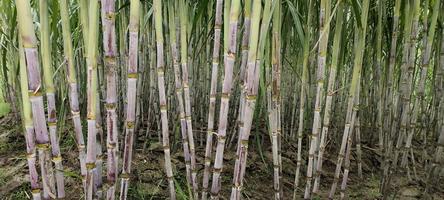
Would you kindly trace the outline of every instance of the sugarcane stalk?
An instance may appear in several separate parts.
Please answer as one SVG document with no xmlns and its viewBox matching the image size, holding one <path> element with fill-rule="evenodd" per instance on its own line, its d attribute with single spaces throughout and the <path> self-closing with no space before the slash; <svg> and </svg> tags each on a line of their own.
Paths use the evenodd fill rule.
<svg viewBox="0 0 444 200">
<path fill-rule="evenodd" d="M 405 143 L 405 147 L 403 150 L 403 156 L 401 164 L 402 167 L 405 167 L 407 163 L 407 158 L 408 154 L 411 150 L 413 136 L 416 130 L 416 127 L 418 115 L 421 108 L 424 109 L 423 104 L 425 93 L 425 82 L 427 77 L 430 59 L 432 53 L 432 49 L 433 41 L 435 33 L 436 26 L 440 1 L 436 0 L 433 6 L 433 11 L 431 19 L 430 28 L 427 33 L 424 37 L 423 44 L 425 51 L 422 55 L 421 72 L 419 79 L 418 87 L 417 91 L 416 100 L 413 109 L 412 118 L 410 124 L 410 131 Z M 423 20 L 425 21 L 424 25 L 427 27 L 427 17 Z"/>
<path fill-rule="evenodd" d="M 316 167 L 315 180 L 313 186 L 313 193 L 318 195 L 320 181 L 321 179 L 322 167 L 326 145 L 326 140 L 328 137 L 328 133 L 330 126 L 330 118 L 332 110 L 333 102 L 333 97 L 335 94 L 335 86 L 337 70 L 337 66 L 339 62 L 339 57 L 341 40 L 342 34 L 343 20 L 343 16 L 344 10 L 342 1 L 338 4 L 338 9 L 336 17 L 336 23 L 334 36 L 333 40 L 332 57 L 330 68 L 327 90 L 326 102 L 325 103 L 324 113 L 320 143 L 318 155 L 318 161 Z"/>
<path fill-rule="evenodd" d="M 309 199 L 311 195 L 311 188 L 313 173 L 313 171 L 316 167 L 317 159 L 316 161 L 315 155 L 318 148 L 318 141 L 319 135 L 321 128 L 321 115 L 324 86 L 324 82 L 325 76 L 324 74 L 326 62 L 328 39 L 330 26 L 329 25 L 329 20 L 325 20 L 330 16 L 330 1 L 326 0 L 322 0 L 320 3 L 320 11 L 319 18 L 320 30 L 319 28 L 320 35 L 318 53 L 318 60 L 317 75 L 316 79 L 317 83 L 316 95 L 314 111 L 314 116 L 312 130 L 312 134 L 310 140 L 310 145 L 309 150 L 307 172 L 305 193 L 304 194 L 304 199 Z"/>
<path fill-rule="evenodd" d="M 430 164 L 430 168 L 428 172 L 427 183 L 425 191 L 425 195 L 429 191 L 434 179 L 439 171 L 440 165 L 442 168 L 443 164 L 444 141 L 444 118 L 440 117 L 442 118 L 438 121 L 437 138 L 438 136 L 434 154 Z M 441 39 L 439 59 L 438 70 L 441 72 L 436 74 L 436 78 L 440 79 L 439 87 L 437 92 L 440 94 L 436 95 L 440 98 L 440 105 L 438 106 L 439 112 L 444 113 L 444 97 L 443 92 L 444 82 L 442 81 L 444 77 L 444 40 L 443 38 L 444 32 L 442 32 Z"/>
<path fill-rule="evenodd" d="M 66 68 L 66 78 L 68 83 L 69 93 L 68 97 L 70 106 L 71 114 L 74 126 L 75 136 L 77 144 L 77 148 L 79 153 L 79 158 L 81 175 L 85 182 L 86 174 L 86 161 L 85 144 L 84 137 L 82 131 L 82 126 L 80 118 L 79 99 L 78 87 L 76 75 L 76 70 L 74 64 L 74 57 L 71 36 L 67 0 L 60 0 L 59 3 L 62 28 L 64 56 Z"/>
<path fill-rule="evenodd" d="M 362 6 L 362 12 L 359 20 L 361 20 L 361 25 L 355 34 L 355 52 L 353 72 L 351 83 L 348 96 L 348 102 L 346 116 L 346 120 L 343 134 L 337 162 L 336 167 L 334 179 L 329 193 L 329 199 L 333 199 L 339 178 L 344 157 L 344 153 L 346 148 L 347 142 L 351 134 L 350 130 L 354 125 L 354 117 L 357 113 L 352 111 L 356 105 L 355 102 L 356 95 L 359 94 L 357 91 L 358 90 L 362 67 L 362 63 L 364 52 L 366 33 L 368 15 L 369 5 L 369 0 L 364 0 Z"/>
<path fill-rule="evenodd" d="M 19 38 L 19 43 L 20 65 L 20 84 L 22 100 L 22 119 L 24 128 L 24 132 L 26 145 L 27 160 L 29 173 L 29 178 L 32 196 L 34 200 L 41 200 L 41 191 L 38 174 L 36 166 L 36 160 L 35 139 L 35 135 L 32 117 L 31 112 L 31 106 L 29 98 L 28 89 L 28 84 L 26 64 L 25 56 L 21 42 L 21 38 Z"/>
<path fill-rule="evenodd" d="M 272 139 L 272 151 L 273 163 L 274 185 L 273 184 L 274 192 L 274 199 L 279 199 L 283 198 L 281 191 L 281 172 L 282 164 L 280 160 L 280 143 L 281 135 L 280 112 L 280 103 L 281 99 L 280 94 L 280 89 L 281 51 L 281 31 L 280 33 L 281 25 L 281 5 L 280 0 L 276 0 L 276 8 L 274 9 L 272 23 L 272 54 L 271 59 L 272 63 L 271 84 L 271 107 L 272 111 L 269 115 L 269 120 Z"/>
<path fill-rule="evenodd" d="M 377 88 L 378 96 L 379 100 L 377 105 L 378 107 L 377 121 L 378 133 L 378 144 L 381 151 L 383 153 L 384 145 L 384 131 L 383 124 L 384 124 L 383 120 L 385 100 L 384 97 L 384 78 L 382 66 L 382 48 L 383 32 L 382 34 L 383 28 L 383 16 L 385 8 L 385 0 L 378 0 L 378 12 L 377 25 L 376 30 L 377 28 L 376 43 L 376 62 L 375 64 L 378 82 L 379 82 Z M 385 76 L 386 78 L 389 76 Z M 387 123 L 389 122 L 384 122 Z"/>
<path fill-rule="evenodd" d="M 86 60 L 87 66 L 87 124 L 88 128 L 87 143 L 86 168 L 87 168 L 86 183 L 85 187 L 86 191 L 85 199 L 91 200 L 95 196 L 93 188 L 94 184 L 94 174 L 96 170 L 96 154 L 97 152 L 96 145 L 97 137 L 96 139 L 97 131 L 96 127 L 97 103 L 97 69 L 98 29 L 98 1 L 89 1 L 89 7 L 88 38 L 88 44 L 87 51 L 88 55 Z"/>
<path fill-rule="evenodd" d="M 358 116 L 356 120 L 355 126 L 356 132 L 355 138 L 356 140 L 356 145 L 357 163 L 358 173 L 358 177 L 362 179 L 363 178 L 362 169 L 362 155 L 361 138 L 361 124 L 359 116 Z M 359 102 L 358 103 L 359 105 Z"/>
<path fill-rule="evenodd" d="M 117 178 L 118 168 L 117 163 L 118 165 L 118 142 L 117 115 L 116 111 L 117 103 L 117 57 L 116 35 L 115 30 L 115 0 L 102 0 L 102 5 L 101 9 L 102 15 L 103 33 L 103 43 L 104 61 L 106 77 L 106 106 L 105 104 L 106 112 L 106 127 L 107 134 L 106 138 L 107 144 L 107 170 L 106 199 L 111 200 L 115 199 L 115 186 Z"/>
<path fill-rule="evenodd" d="M 49 197 L 56 198 L 55 192 L 52 186 L 54 181 L 52 175 L 53 169 L 50 161 L 51 159 L 49 138 L 45 115 L 43 99 L 41 92 L 41 85 L 40 66 L 37 45 L 37 41 L 32 20 L 30 1 L 26 0 L 16 0 L 16 5 L 18 16 L 17 16 L 20 35 L 22 42 L 23 50 L 25 54 L 28 80 L 28 91 L 31 104 L 32 118 L 34 126 L 36 145 L 38 152 L 42 179 L 43 193 L 43 199 L 49 199 Z"/>
<path fill-rule="evenodd" d="M 300 170 L 302 163 L 302 141 L 304 129 L 304 116 L 306 104 L 306 100 L 308 84 L 308 67 L 310 44 L 311 33 L 310 29 L 312 18 L 312 14 L 313 10 L 312 5 L 312 0 L 310 0 L 308 5 L 307 20 L 305 27 L 306 32 L 305 35 L 305 39 L 303 45 L 303 52 L 302 71 L 301 84 L 300 95 L 299 116 L 297 136 L 298 139 L 297 144 L 297 161 L 295 173 L 293 199 L 296 199 L 297 195 L 297 190 L 299 186 L 299 180 Z"/>
<path fill-rule="evenodd" d="M 243 94 L 245 92 L 245 100 L 243 104 L 242 110 L 238 111 L 243 113 L 241 120 L 243 125 L 239 130 L 238 144 L 233 179 L 233 185 L 231 195 L 231 199 L 241 199 L 241 192 L 243 184 L 243 179 L 245 174 L 247 154 L 248 152 L 248 144 L 252 123 L 255 105 L 257 96 L 259 80 L 259 70 L 264 53 L 265 45 L 269 24 L 271 19 L 271 15 L 273 12 L 271 8 L 271 1 L 267 1 L 265 2 L 262 25 L 260 24 L 262 13 L 262 9 L 261 2 L 255 0 L 253 3 L 251 18 L 250 31 L 249 46 L 246 73 L 246 77 Z"/>
<path fill-rule="evenodd" d="M 345 157 L 344 168 L 343 177 L 340 189 L 340 199 L 344 199 L 345 197 L 346 187 L 347 185 L 348 175 L 350 171 L 350 159 L 351 149 L 353 141 L 353 137 L 354 131 L 358 132 L 359 131 L 354 129 L 360 129 L 358 128 L 360 127 L 356 126 L 359 122 L 358 114 L 359 108 L 359 94 L 360 90 L 359 86 L 360 84 L 361 78 L 359 78 L 358 83 L 358 87 L 356 90 L 356 97 L 353 99 L 355 100 L 353 108 L 352 115 L 351 124 L 353 124 L 350 129 L 349 134 L 347 141 L 345 153 Z"/>
<path fill-rule="evenodd" d="M 161 116 L 162 136 L 162 143 L 164 152 L 165 160 L 165 166 L 166 174 L 169 185 L 170 199 L 175 200 L 176 196 L 173 178 L 170 150 L 169 145 L 169 141 L 167 109 L 167 104 L 165 92 L 164 63 L 164 50 L 163 45 L 164 41 L 163 37 L 162 18 L 162 5 L 160 0 L 153 0 L 154 18 L 156 35 L 157 57 L 157 68 L 159 100 Z"/>
<path fill-rule="evenodd" d="M 416 57 L 416 42 L 418 35 L 418 26 L 420 6 L 420 0 L 414 0 L 410 8 L 410 19 L 406 25 L 407 27 L 405 32 L 406 34 L 404 43 L 405 51 L 403 55 L 403 62 L 401 66 L 401 70 L 400 91 L 399 99 L 400 98 L 402 108 L 401 113 L 401 123 L 398 137 L 396 143 L 393 161 L 393 169 L 396 170 L 398 162 L 398 157 L 401 150 L 401 146 L 407 138 L 407 133 L 410 120 L 409 118 L 411 114 L 410 103 L 410 93 L 412 86 L 412 82 L 414 67 L 414 61 Z"/>
<path fill-rule="evenodd" d="M 224 76 L 222 88 L 221 104 L 220 108 L 219 123 L 217 137 L 217 142 L 214 165 L 212 180 L 211 193 L 211 199 L 218 199 L 221 188 L 221 175 L 223 164 L 223 159 L 228 121 L 229 101 L 230 96 L 233 82 L 233 69 L 236 57 L 237 51 L 237 47 L 236 43 L 237 39 L 237 29 L 238 21 L 240 10 L 240 0 L 232 0 L 231 3 L 230 16 L 227 41 L 228 45 L 224 57 Z"/>
<path fill-rule="evenodd" d="M 240 63 L 239 76 L 240 94 L 239 101 L 238 118 L 236 122 L 238 123 L 239 129 L 243 129 L 243 112 L 241 112 L 243 109 L 245 101 L 245 95 L 244 91 L 246 75 L 246 68 L 248 57 L 248 51 L 250 31 L 251 17 L 251 0 L 246 0 L 244 6 L 244 25 L 243 23 L 244 28 L 242 37 L 241 48 L 241 55 L 242 55 Z M 232 144 L 235 137 L 234 133 L 230 140 L 229 147 Z"/>
<path fill-rule="evenodd" d="M 218 72 L 220 52 L 221 29 L 222 27 L 222 6 L 223 0 L 216 0 L 216 10 L 215 19 L 214 32 L 212 62 L 211 78 L 210 93 L 210 98 L 207 125 L 207 134 L 205 152 L 204 169 L 202 189 L 202 199 L 206 200 L 208 191 L 210 172 L 212 155 L 213 147 L 213 134 L 217 134 L 214 130 L 214 118 L 216 106 L 217 83 L 218 79 Z"/>
<path fill-rule="evenodd" d="M 138 73 L 137 69 L 138 65 L 138 59 L 139 19 L 140 19 L 139 12 L 140 0 L 130 0 L 130 11 L 129 34 L 129 47 L 128 51 L 129 53 L 127 67 L 128 71 L 127 76 L 128 76 L 127 83 L 127 110 L 126 123 L 126 129 L 123 159 L 123 162 L 121 178 L 121 184 L 120 199 L 126 199 L 127 195 L 130 177 L 132 156 L 133 140 L 135 128 L 136 101 L 137 85 L 137 77 Z"/>
<path fill-rule="evenodd" d="M 396 0 L 393 13 L 393 30 L 391 36 L 391 42 L 389 56 L 389 62 L 387 71 L 386 92 L 384 98 L 384 114 L 389 117 L 384 124 L 384 135 L 382 147 L 384 154 L 384 159 L 381 165 L 383 170 L 383 174 L 381 182 L 381 186 L 380 190 L 383 195 L 387 192 L 387 185 L 389 181 L 390 154 L 392 147 L 392 136 L 390 128 L 390 123 L 395 116 L 391 111 L 391 109 L 394 103 L 393 98 L 393 81 L 394 75 L 392 75 L 395 67 L 396 62 L 397 46 L 397 41 L 399 33 L 399 20 L 400 16 L 401 0 Z M 394 110 L 397 109 L 395 105 Z"/>
<path fill-rule="evenodd" d="M 189 142 L 187 132 L 187 127 L 186 116 L 184 106 L 183 92 L 182 81 L 179 65 L 180 65 L 179 60 L 179 56 L 177 44 L 175 16 L 174 13 L 174 6 L 172 2 L 168 3 L 169 30 L 170 42 L 173 68 L 174 72 L 175 90 L 177 100 L 178 108 L 178 114 L 180 121 L 182 141 L 186 171 L 187 186 L 189 189 L 192 183 L 191 172 L 191 164 L 190 155 Z"/>
<path fill-rule="evenodd" d="M 62 159 L 59 144 L 59 140 L 57 134 L 57 123 L 55 95 L 55 89 L 53 81 L 53 74 L 51 58 L 50 39 L 48 12 L 48 0 L 40 0 L 39 3 L 40 20 L 41 48 L 41 53 L 44 82 L 47 100 L 47 108 L 48 118 L 47 120 L 51 145 L 51 151 L 56 171 L 55 172 L 55 176 L 57 188 L 57 198 L 64 198 L 65 196 L 64 181 Z"/>
<path fill-rule="evenodd" d="M 187 25 L 188 21 L 187 10 L 188 9 L 185 0 L 179 1 L 180 29 L 180 36 L 181 64 L 182 78 L 183 96 L 185 105 L 185 109 L 186 129 L 188 138 L 189 146 L 190 157 L 191 167 L 191 179 L 194 199 L 198 199 L 198 190 L 197 177 L 196 160 L 195 149 L 193 132 L 192 125 L 191 108 L 190 91 L 188 77 L 188 55 L 187 51 L 188 47 L 187 40 L 188 39 L 187 34 Z"/>
</svg>

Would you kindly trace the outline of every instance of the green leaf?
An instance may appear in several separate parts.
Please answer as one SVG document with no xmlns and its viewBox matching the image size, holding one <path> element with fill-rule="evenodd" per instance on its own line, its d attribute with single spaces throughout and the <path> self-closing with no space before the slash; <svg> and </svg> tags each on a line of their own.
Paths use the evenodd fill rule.
<svg viewBox="0 0 444 200">
<path fill-rule="evenodd" d="M 7 103 L 0 103 L 0 117 L 2 117 L 6 115 L 10 112 L 11 109 L 9 104 Z"/>
<path fill-rule="evenodd" d="M 287 3 L 289 10 L 292 16 L 295 27 L 298 34 L 299 41 L 300 41 L 302 45 L 304 40 L 305 40 L 305 36 L 301 21 L 300 16 L 292 2 L 288 0 L 284 1 Z"/>
<path fill-rule="evenodd" d="M 360 16 L 361 16 L 361 8 L 360 4 L 358 0 L 350 0 L 351 5 L 355 19 L 357 23 L 358 28 L 362 28 L 362 24 Z"/>
</svg>

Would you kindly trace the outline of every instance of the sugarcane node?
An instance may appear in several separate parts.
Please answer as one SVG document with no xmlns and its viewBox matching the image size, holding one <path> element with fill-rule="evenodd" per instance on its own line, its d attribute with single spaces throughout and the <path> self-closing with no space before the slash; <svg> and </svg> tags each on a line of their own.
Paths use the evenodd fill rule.
<svg viewBox="0 0 444 200">
<path fill-rule="evenodd" d="M 129 174 L 125 172 L 123 172 L 122 174 L 121 172 L 120 178 L 122 179 L 129 180 L 130 178 L 130 174 Z"/>
<path fill-rule="evenodd" d="M 227 52 L 227 59 L 231 59 L 234 60 L 236 56 L 236 53 L 231 51 Z"/>
<path fill-rule="evenodd" d="M 222 93 L 221 95 L 221 99 L 229 99 L 230 95 L 229 93 Z"/>
<path fill-rule="evenodd" d="M 116 147 L 116 143 L 114 142 L 112 143 L 108 143 L 107 146 L 108 149 L 115 149 Z"/>
<path fill-rule="evenodd" d="M 106 102 L 105 107 L 107 110 L 112 110 L 116 109 L 116 103 L 107 103 Z"/>
<path fill-rule="evenodd" d="M 27 159 L 32 159 L 36 157 L 36 154 L 34 153 L 27 153 L 26 155 Z"/>
<path fill-rule="evenodd" d="M 72 117 L 79 117 L 80 115 L 80 111 L 71 110 Z"/>
<path fill-rule="evenodd" d="M 163 67 L 159 66 L 157 69 L 157 73 L 159 76 L 163 76 L 164 74 L 164 72 Z"/>
<path fill-rule="evenodd" d="M 77 146 L 79 150 L 80 151 L 86 148 L 86 146 L 84 145 L 80 144 Z"/>
<path fill-rule="evenodd" d="M 31 192 L 33 195 L 40 195 L 41 190 L 38 188 L 34 189 L 32 189 Z"/>
<path fill-rule="evenodd" d="M 246 98 L 247 101 L 255 101 L 257 97 L 257 95 L 251 95 L 247 94 L 245 98 Z"/>
<path fill-rule="evenodd" d="M 220 173 L 222 172 L 222 168 L 216 168 L 214 167 L 212 171 L 213 171 L 213 173 L 221 174 Z"/>
<path fill-rule="evenodd" d="M 167 144 L 163 146 L 163 150 L 167 151 L 168 150 L 170 149 L 169 145 Z"/>
<path fill-rule="evenodd" d="M 241 190 L 241 186 L 242 187 L 240 183 L 237 181 L 233 184 L 233 186 L 232 187 L 236 190 Z"/>
<path fill-rule="evenodd" d="M 217 134 L 218 138 L 218 143 L 224 144 L 226 139 L 226 136 L 218 135 Z"/>
<path fill-rule="evenodd" d="M 57 122 L 48 122 L 48 126 L 56 126 L 57 124 Z"/>
<path fill-rule="evenodd" d="M 96 168 L 96 163 L 86 163 L 86 166 L 87 170 L 91 170 L 95 168 Z"/>
<path fill-rule="evenodd" d="M 97 155 L 96 158 L 96 160 L 102 161 L 104 157 L 104 156 L 102 153 L 101 155 Z"/>
<path fill-rule="evenodd" d="M 106 12 L 105 16 L 107 20 L 113 20 L 111 21 L 115 20 L 115 18 L 116 14 L 113 12 Z"/>
<path fill-rule="evenodd" d="M 160 110 L 163 111 L 167 111 L 167 106 L 165 105 L 160 105 Z"/>
<path fill-rule="evenodd" d="M 133 129 L 135 125 L 135 122 L 133 121 L 127 121 L 126 123 L 126 127 L 129 129 Z"/>
<path fill-rule="evenodd" d="M 62 161 L 62 157 L 60 156 L 54 156 L 52 159 L 53 162 L 56 163 L 60 163 Z"/>
<path fill-rule="evenodd" d="M 127 76 L 127 78 L 132 78 L 136 79 L 138 76 L 138 74 L 136 73 L 128 73 Z"/>
<path fill-rule="evenodd" d="M 41 92 L 37 89 L 34 91 L 30 90 L 28 93 L 28 94 L 30 98 L 33 97 L 38 97 L 42 96 Z"/>
<path fill-rule="evenodd" d="M 50 147 L 49 143 L 44 143 L 42 144 L 36 144 L 37 149 L 42 150 L 48 150 Z"/>
</svg>

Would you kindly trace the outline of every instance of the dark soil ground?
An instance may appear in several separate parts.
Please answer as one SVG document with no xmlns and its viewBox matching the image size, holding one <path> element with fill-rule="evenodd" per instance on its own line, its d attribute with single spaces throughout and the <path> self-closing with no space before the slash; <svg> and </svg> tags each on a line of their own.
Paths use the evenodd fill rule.
<svg viewBox="0 0 444 200">
<path fill-rule="evenodd" d="M 0 119 L 0 199 L 31 199 L 27 173 L 27 167 L 24 137 L 21 130 L 20 121 L 15 119 L 11 115 Z M 145 140 L 144 131 L 136 142 L 133 160 L 133 167 L 129 195 L 129 199 L 168 199 L 167 186 L 164 175 L 163 160 L 163 152 L 156 136 L 151 139 Z M 244 182 L 243 199 L 273 199 L 273 182 L 271 149 L 267 137 L 259 147 L 257 137 L 253 136 L 250 141 L 246 176 Z M 348 184 L 347 194 L 349 199 L 380 199 L 379 187 L 380 177 L 379 163 L 377 150 L 364 146 L 363 151 L 363 178 L 358 178 L 355 157 L 353 153 L 350 176 Z M 83 199 L 83 194 L 74 139 L 69 127 L 61 131 L 61 144 L 65 170 L 67 199 Z M 293 191 L 297 147 L 294 143 L 283 142 L 282 162 L 283 166 L 282 182 L 284 199 L 292 199 Z M 405 174 L 399 174 L 393 178 L 390 199 L 425 199 L 423 181 L 409 181 Z M 185 166 L 179 144 L 172 146 L 176 148 L 172 157 L 178 199 L 186 199 Z M 232 148 L 225 151 L 221 199 L 228 199 L 231 191 L 231 182 L 236 151 Z M 329 149 L 327 153 L 321 187 L 321 196 L 313 199 L 326 199 L 332 181 L 336 161 L 337 151 Z M 201 185 L 203 170 L 204 145 L 195 149 L 198 155 L 199 187 Z M 433 199 L 444 199 L 444 185 L 441 181 L 428 196 Z M 303 199 L 303 184 L 297 191 L 298 198 Z M 421 167 L 417 166 L 418 177 L 425 177 Z M 306 168 L 302 168 L 301 178 L 305 175 Z M 300 179 L 301 184 L 305 183 L 305 179 Z M 307 152 L 304 148 L 304 160 Z M 339 187 L 336 194 L 339 195 Z"/>
</svg>

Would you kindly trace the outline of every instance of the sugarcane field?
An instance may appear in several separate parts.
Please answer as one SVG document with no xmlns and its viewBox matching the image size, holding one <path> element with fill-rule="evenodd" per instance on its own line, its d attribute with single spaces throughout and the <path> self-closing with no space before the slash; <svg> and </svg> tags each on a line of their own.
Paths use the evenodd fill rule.
<svg viewBox="0 0 444 200">
<path fill-rule="evenodd" d="M 444 200 L 444 1 L 440 0 L 0 0 L 0 200 L 46 200 L 53 199 L 116 200 L 225 200 L 319 200 L 323 199 L 378 200 Z"/>
</svg>

